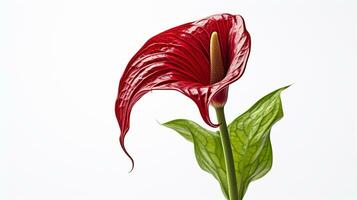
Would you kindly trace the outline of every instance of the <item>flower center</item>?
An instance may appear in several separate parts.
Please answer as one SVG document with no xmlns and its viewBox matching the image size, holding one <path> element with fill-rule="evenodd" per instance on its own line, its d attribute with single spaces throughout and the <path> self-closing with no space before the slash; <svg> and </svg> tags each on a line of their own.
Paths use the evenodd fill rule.
<svg viewBox="0 0 357 200">
<path fill-rule="evenodd" d="M 221 50 L 219 41 L 218 34 L 217 32 L 213 32 L 211 35 L 210 42 L 210 67 L 211 71 L 210 76 L 210 84 L 212 84 L 221 81 L 224 77 L 225 75 L 223 63 L 221 54 Z"/>
</svg>

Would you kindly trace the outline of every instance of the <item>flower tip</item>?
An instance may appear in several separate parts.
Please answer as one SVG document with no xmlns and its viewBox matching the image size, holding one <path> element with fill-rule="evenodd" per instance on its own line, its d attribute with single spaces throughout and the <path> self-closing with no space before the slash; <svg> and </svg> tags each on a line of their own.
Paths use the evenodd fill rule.
<svg viewBox="0 0 357 200">
<path fill-rule="evenodd" d="M 133 159 L 126 149 L 124 142 L 124 137 L 122 135 L 124 134 L 121 134 L 120 139 L 119 139 L 121 147 L 124 152 L 130 160 L 131 162 L 131 170 L 130 168 L 129 173 L 131 173 L 133 171 L 135 164 Z"/>
<path fill-rule="evenodd" d="M 213 31 L 211 35 L 211 41 L 212 43 L 212 38 L 214 38 L 214 40 L 218 39 L 218 33 L 215 31 Z"/>
</svg>

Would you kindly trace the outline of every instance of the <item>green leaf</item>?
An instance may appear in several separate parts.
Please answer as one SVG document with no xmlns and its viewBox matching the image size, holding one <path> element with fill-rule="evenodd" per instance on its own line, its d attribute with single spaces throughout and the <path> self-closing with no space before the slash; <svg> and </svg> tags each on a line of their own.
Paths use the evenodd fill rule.
<svg viewBox="0 0 357 200">
<path fill-rule="evenodd" d="M 222 147 L 220 139 L 218 132 L 213 132 L 205 129 L 200 126 L 194 122 L 189 120 L 182 119 L 178 119 L 163 124 L 163 125 L 176 131 L 182 136 L 186 139 L 194 143 L 194 148 L 197 162 L 202 169 L 207 172 L 211 174 L 219 181 L 222 191 L 227 199 L 228 195 L 228 190 L 226 170 Z"/>
<path fill-rule="evenodd" d="M 247 111 L 236 119 L 228 126 L 235 164 L 235 169 L 236 171 L 239 196 L 243 197 L 248 187 L 249 183 L 262 177 L 272 168 L 272 149 L 270 139 L 270 132 L 273 125 L 283 117 L 283 112 L 280 95 L 281 92 L 289 86 L 279 89 L 265 96 L 256 103 Z"/>
<path fill-rule="evenodd" d="M 281 102 L 280 93 L 289 86 L 279 89 L 263 97 L 244 113 L 235 119 L 232 123 L 228 125 L 228 129 L 230 136 L 237 179 L 237 185 L 240 198 L 242 198 L 247 190 L 249 183 L 262 177 L 272 168 L 272 149 L 270 139 L 270 132 L 273 125 L 284 116 Z M 214 176 L 219 182 L 224 195 L 228 200 L 228 191 L 225 162 L 219 132 L 213 132 L 205 129 L 190 120 L 179 119 L 168 122 L 163 125 L 176 131 L 189 141 L 193 142 L 197 161 L 200 167 Z"/>
</svg>

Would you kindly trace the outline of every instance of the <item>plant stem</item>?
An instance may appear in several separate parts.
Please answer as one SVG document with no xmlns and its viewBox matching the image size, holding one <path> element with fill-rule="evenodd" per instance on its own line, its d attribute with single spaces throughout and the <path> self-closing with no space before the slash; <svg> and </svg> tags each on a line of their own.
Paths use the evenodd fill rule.
<svg viewBox="0 0 357 200">
<path fill-rule="evenodd" d="M 220 132 L 221 141 L 222 145 L 226 167 L 228 186 L 229 198 L 229 200 L 238 200 L 238 191 L 236 177 L 235 171 L 234 162 L 231 144 L 227 127 L 226 120 L 225 121 L 224 107 L 215 107 L 218 123 L 221 125 L 219 126 Z"/>
</svg>

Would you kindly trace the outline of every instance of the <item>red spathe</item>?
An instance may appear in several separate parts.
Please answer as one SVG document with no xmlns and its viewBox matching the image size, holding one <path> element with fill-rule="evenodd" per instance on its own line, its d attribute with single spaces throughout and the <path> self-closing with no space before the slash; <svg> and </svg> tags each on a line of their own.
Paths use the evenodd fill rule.
<svg viewBox="0 0 357 200">
<path fill-rule="evenodd" d="M 178 91 L 192 99 L 196 104 L 204 121 L 209 125 L 213 127 L 218 127 L 210 120 L 208 108 L 211 101 L 220 100 L 222 94 L 227 95 L 229 85 L 240 78 L 245 69 L 250 50 L 250 37 L 245 27 L 244 20 L 240 15 L 222 14 L 217 14 L 197 21 L 184 24 L 165 31 L 149 39 L 130 61 L 127 66 L 120 80 L 118 94 L 115 106 L 115 112 L 121 130 L 120 139 L 121 146 L 127 155 L 131 158 L 124 146 L 124 138 L 129 129 L 130 123 L 130 113 L 134 105 L 143 95 L 152 90 L 174 90 Z M 218 34 L 222 57 L 226 75 L 221 81 L 210 84 L 210 36 L 215 30 Z"/>
</svg>

